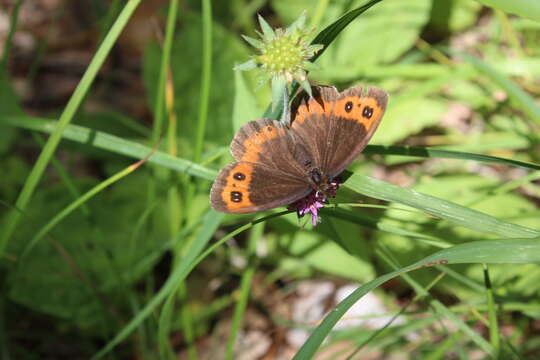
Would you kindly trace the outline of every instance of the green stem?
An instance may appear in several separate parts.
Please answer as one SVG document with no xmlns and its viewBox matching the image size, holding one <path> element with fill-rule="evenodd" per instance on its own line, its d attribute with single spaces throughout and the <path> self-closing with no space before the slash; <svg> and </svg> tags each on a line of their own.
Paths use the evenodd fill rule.
<svg viewBox="0 0 540 360">
<path fill-rule="evenodd" d="M 258 223 L 252 228 L 250 233 L 247 254 L 249 261 L 248 266 L 244 272 L 241 280 L 240 289 L 240 296 L 236 304 L 234 311 L 230 334 L 227 343 L 225 359 L 230 360 L 234 359 L 234 348 L 236 341 L 237 335 L 241 328 L 248 301 L 252 282 L 256 267 L 254 260 L 256 255 L 256 243 L 263 233 L 264 227 L 264 223 Z"/>
<path fill-rule="evenodd" d="M 79 190 L 74 182 L 71 178 L 69 174 L 58 159 L 54 155 L 51 159 L 51 163 L 54 168 L 68 191 L 74 199 L 80 198 L 81 194 Z M 45 141 L 41 135 L 35 132 L 31 135 L 37 143 L 42 147 L 45 143 Z M 81 206 L 81 211 L 84 216 L 89 216 L 90 212 L 89 208 L 85 205 Z"/>
<path fill-rule="evenodd" d="M 148 159 L 143 159 L 129 166 L 100 183 L 73 202 L 61 211 L 36 233 L 26 246 L 18 259 L 20 264 L 24 258 L 38 242 L 66 217 L 74 211 L 86 203 L 90 199 L 106 188 L 134 171 Z"/>
<path fill-rule="evenodd" d="M 0 296 L 0 360 L 9 360 L 11 359 L 9 347 L 8 334 L 6 323 L 6 296 Z M 4 279 L 0 279 L 0 288 L 5 289 L 4 283 Z"/>
<path fill-rule="evenodd" d="M 486 288 L 486 296 L 488 312 L 490 342 L 494 349 L 497 354 L 500 349 L 500 342 L 499 331 L 498 327 L 496 305 L 494 299 L 493 290 L 492 288 L 487 264 L 484 263 L 483 266 L 484 280 Z"/>
<path fill-rule="evenodd" d="M 14 207 L 24 212 L 42 176 L 44 171 L 56 149 L 62 137 L 62 133 L 73 118 L 81 103 L 86 95 L 98 72 L 125 25 L 137 7 L 141 0 L 129 0 L 99 48 L 61 115 L 55 129 L 49 138 L 32 169 L 20 193 Z M 0 238 L 0 258 L 3 254 L 6 246 L 17 226 L 20 220 L 21 214 L 19 211 L 11 211 L 9 214 Z"/>
<path fill-rule="evenodd" d="M 210 0 L 202 0 L 202 62 L 201 85 L 199 108 L 199 115 L 194 156 L 194 162 L 196 163 L 200 162 L 202 153 L 208 113 L 208 109 L 210 90 L 210 86 L 212 63 L 212 12 Z"/>
<path fill-rule="evenodd" d="M 156 101 L 154 107 L 154 124 L 151 137 L 151 142 L 155 144 L 158 140 L 162 131 L 164 114 L 166 82 L 167 74 L 169 68 L 172 45 L 172 42 L 174 35 L 176 20 L 178 12 L 178 0 L 171 0 L 167 21 L 165 38 L 163 46 L 159 77 L 158 81 Z"/>
<path fill-rule="evenodd" d="M 20 8 L 24 1 L 25 0 L 17 0 L 13 8 L 10 18 L 10 24 L 11 24 L 9 32 L 4 44 L 3 54 L 3 58 L 0 62 L 0 69 L 5 68 L 6 67 L 13 42 L 12 40 L 16 30 Z"/>
</svg>

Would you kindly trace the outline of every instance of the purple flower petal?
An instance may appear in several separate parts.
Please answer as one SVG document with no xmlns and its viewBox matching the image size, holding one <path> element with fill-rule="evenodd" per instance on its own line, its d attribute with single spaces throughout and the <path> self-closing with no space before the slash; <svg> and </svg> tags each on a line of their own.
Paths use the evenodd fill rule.
<svg viewBox="0 0 540 360">
<path fill-rule="evenodd" d="M 339 179 L 335 179 L 332 183 L 328 184 L 328 186 L 325 191 L 313 191 L 304 198 L 300 199 L 288 206 L 288 210 L 296 210 L 299 217 L 303 217 L 305 215 L 309 213 L 311 214 L 312 225 L 316 226 L 319 221 L 320 223 L 320 218 L 318 215 L 318 210 L 324 207 L 324 205 L 327 201 L 328 198 L 332 198 L 336 196 L 336 192 L 339 187 L 340 182 Z"/>
<path fill-rule="evenodd" d="M 316 226 L 319 220 L 318 216 L 316 214 L 312 214 L 312 226 Z"/>
</svg>

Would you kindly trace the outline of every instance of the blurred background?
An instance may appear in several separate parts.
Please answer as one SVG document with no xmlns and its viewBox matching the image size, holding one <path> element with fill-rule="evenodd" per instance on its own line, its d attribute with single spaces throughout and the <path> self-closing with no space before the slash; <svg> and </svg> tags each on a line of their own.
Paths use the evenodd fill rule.
<svg viewBox="0 0 540 360">
<path fill-rule="evenodd" d="M 103 354 L 106 358 L 125 359 L 187 358 L 192 359 L 289 359 L 295 354 L 324 315 L 356 287 L 396 268 L 410 264 L 444 246 L 494 237 L 469 230 L 404 207 L 368 198 L 346 189 L 340 191 L 337 202 L 374 205 L 350 210 L 354 219 L 326 217 L 317 228 L 291 214 L 272 218 L 232 237 L 195 267 L 184 281 L 173 280 L 198 243 L 202 248 L 261 215 L 223 217 L 209 212 L 208 194 L 215 171 L 231 160 L 227 146 L 241 123 L 261 117 L 271 100 L 269 85 L 256 90 L 257 72 L 235 72 L 231 69 L 256 53 L 239 35 L 257 37 L 259 13 L 274 27 L 286 27 L 305 10 L 308 28 L 314 28 L 314 36 L 348 11 L 367 2 L 352 0 L 259 0 L 179 1 L 171 39 L 170 63 L 165 72 L 165 92 L 159 96 L 160 71 L 170 0 L 142 1 L 111 50 L 71 122 L 26 208 L 15 210 L 15 202 L 56 121 L 63 113 L 84 73 L 127 2 L 116 0 L 0 0 L 0 225 L 5 231 L 10 212 L 20 212 L 20 220 L 0 254 L 0 359 L 89 359 L 134 319 L 140 319 L 131 332 Z M 540 113 L 533 113 L 540 93 L 540 23 L 484 6 L 474 0 L 383 0 L 346 26 L 316 63 L 320 67 L 310 73 L 310 81 L 344 88 L 361 84 L 377 85 L 391 94 L 387 112 L 371 145 L 428 146 L 539 163 Z M 430 297 L 417 298 L 418 289 L 402 279 L 394 279 L 363 298 L 336 328 L 317 359 L 488 359 L 478 343 L 492 330 L 486 323 L 484 271 L 480 265 L 462 265 L 444 269 L 423 269 L 410 275 L 417 284 L 464 322 L 480 339 L 458 329 L 447 317 L 434 314 Z M 484 164 L 463 159 L 416 158 L 385 154 L 373 148 L 349 169 L 372 177 L 439 197 L 514 223 L 539 229 L 540 172 L 501 164 Z M 540 358 L 540 269 L 535 265 L 497 265 L 489 268 L 497 303 L 505 308 L 498 315 L 501 341 L 509 350 L 507 360 Z M 138 167 L 51 225 L 51 220 L 81 196 L 154 150 L 160 149 L 159 161 Z M 167 302 L 143 316 L 141 311 L 166 284 Z M 204 51 L 211 60 L 208 92 L 204 86 Z M 197 154 L 197 141 L 204 116 L 202 154 Z M 531 108 L 520 107 L 515 94 L 523 95 Z M 501 80 L 512 80 L 516 93 Z M 206 167 L 190 169 L 191 160 Z M 165 111 L 155 105 L 161 95 Z M 389 323 L 384 333 L 372 335 Z M 210 48 L 203 41 L 211 34 Z M 156 129 L 156 114 L 163 118 Z"/>
</svg>

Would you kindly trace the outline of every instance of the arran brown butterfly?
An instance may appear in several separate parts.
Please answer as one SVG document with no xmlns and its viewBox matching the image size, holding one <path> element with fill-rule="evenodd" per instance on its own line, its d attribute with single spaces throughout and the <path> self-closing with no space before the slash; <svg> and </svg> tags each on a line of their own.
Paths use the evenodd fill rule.
<svg viewBox="0 0 540 360">
<path fill-rule="evenodd" d="M 331 188 L 335 177 L 341 173 L 359 154 L 365 147 L 377 128 L 385 111 L 388 97 L 385 91 L 375 87 L 352 87 L 340 93 L 334 86 L 313 86 L 311 98 L 304 90 L 295 98 L 291 106 L 291 125 L 269 119 L 259 119 L 243 125 L 233 138 L 230 149 L 235 161 L 222 169 L 213 184 L 210 197 L 212 207 L 216 210 L 227 213 L 245 213 L 256 212 L 290 204 L 315 191 L 323 194 Z"/>
</svg>

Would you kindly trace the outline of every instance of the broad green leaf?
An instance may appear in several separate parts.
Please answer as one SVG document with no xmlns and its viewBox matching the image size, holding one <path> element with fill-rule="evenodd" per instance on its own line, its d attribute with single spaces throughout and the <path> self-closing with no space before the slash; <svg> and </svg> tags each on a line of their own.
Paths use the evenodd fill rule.
<svg viewBox="0 0 540 360">
<path fill-rule="evenodd" d="M 257 103 L 257 101 L 252 91 L 247 86 L 243 73 L 239 71 L 235 71 L 235 90 L 232 122 L 235 132 L 244 124 L 250 121 L 255 120 L 259 117 L 262 112 Z"/>
<path fill-rule="evenodd" d="M 473 1 L 469 0 L 452 0 L 452 8 L 451 17 L 449 21 L 449 28 L 453 33 L 457 32 L 462 31 L 470 26 L 474 25 L 477 19 L 478 13 L 481 9 L 481 5 Z"/>
<path fill-rule="evenodd" d="M 442 116 L 447 110 L 448 106 L 447 101 L 431 98 L 430 95 L 435 92 L 448 85 L 448 82 L 457 79 L 467 78 L 471 72 L 469 69 L 463 67 L 457 71 L 446 76 L 436 77 L 403 91 L 398 95 L 394 96 L 390 93 L 387 111 L 372 141 L 373 143 L 382 142 L 388 144 L 405 138 L 406 136 L 414 134 L 423 128 L 437 123 Z"/>
<path fill-rule="evenodd" d="M 389 106 L 371 142 L 375 144 L 384 144 L 389 145 L 402 140 L 411 135 L 417 134 L 423 129 L 437 124 L 444 113 L 448 110 L 448 106 L 445 101 L 419 97 L 401 102 L 393 106 Z"/>
</svg>

